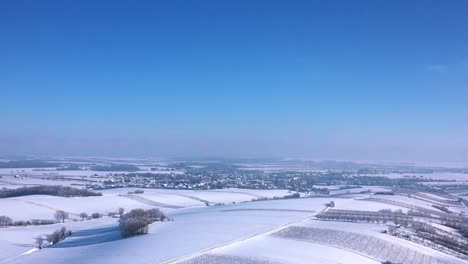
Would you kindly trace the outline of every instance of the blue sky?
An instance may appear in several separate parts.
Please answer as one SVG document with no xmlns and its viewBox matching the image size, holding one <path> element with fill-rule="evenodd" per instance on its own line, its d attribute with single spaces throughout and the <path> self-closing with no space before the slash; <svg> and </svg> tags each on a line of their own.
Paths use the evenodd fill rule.
<svg viewBox="0 0 468 264">
<path fill-rule="evenodd" d="M 0 154 L 18 154 L 151 156 L 245 156 L 254 157 L 277 156 L 323 159 L 444 161 L 468 162 L 468 9 L 467 1 L 147 1 L 28 1 L 9 0 L 0 2 Z"/>
</svg>

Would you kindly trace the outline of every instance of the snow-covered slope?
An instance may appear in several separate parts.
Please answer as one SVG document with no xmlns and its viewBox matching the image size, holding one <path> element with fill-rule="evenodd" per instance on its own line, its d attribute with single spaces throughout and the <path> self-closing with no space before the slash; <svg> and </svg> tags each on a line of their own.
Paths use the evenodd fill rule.
<svg viewBox="0 0 468 264">
<path fill-rule="evenodd" d="M 405 208 L 384 203 L 362 200 L 367 194 L 357 198 L 340 198 L 334 197 L 257 201 L 250 201 L 256 197 L 274 197 L 289 193 L 281 190 L 263 191 L 234 189 L 210 191 L 153 190 L 145 189 L 143 194 L 138 195 L 142 200 L 127 197 L 129 191 L 135 189 L 115 189 L 104 191 L 102 197 L 76 198 L 64 198 L 38 195 L 6 199 L 0 199 L 0 208 L 8 204 L 8 212 L 16 212 L 15 208 L 30 208 L 29 217 L 36 218 L 45 214 L 52 216 L 55 208 L 77 213 L 84 211 L 90 213 L 95 211 L 109 212 L 123 206 L 127 211 L 133 208 L 158 208 L 153 202 L 182 207 L 178 208 L 159 207 L 175 221 L 157 222 L 150 225 L 149 234 L 122 239 L 117 226 L 118 219 L 106 216 L 100 219 L 80 221 L 69 221 L 65 223 L 45 226 L 0 228 L 0 263 L 32 263 L 36 264 L 65 263 L 69 264 L 82 263 L 193 263 L 308 263 L 379 263 L 381 255 L 365 250 L 361 251 L 339 244 L 334 240 L 303 240 L 292 237 L 281 237 L 278 233 L 289 228 L 307 228 L 304 230 L 334 230 L 345 239 L 351 234 L 354 239 L 368 238 L 370 242 L 362 241 L 363 248 L 371 247 L 373 243 L 382 243 L 382 249 L 416 255 L 418 261 L 427 259 L 436 263 L 464 263 L 463 261 L 441 252 L 380 232 L 386 228 L 385 224 L 358 223 L 327 221 L 320 221 L 314 218 L 317 213 L 327 210 L 326 204 L 333 200 L 336 210 L 358 210 L 377 211 L 381 209 L 398 209 Z M 34 251 L 34 237 L 50 233 L 64 226 L 73 231 L 72 235 L 54 246 Z M 223 202 L 225 205 L 205 206 L 205 200 L 212 204 Z M 28 210 L 23 210 L 17 217 L 28 217 Z M 412 262 L 410 257 L 407 263 L 422 263 Z"/>
</svg>

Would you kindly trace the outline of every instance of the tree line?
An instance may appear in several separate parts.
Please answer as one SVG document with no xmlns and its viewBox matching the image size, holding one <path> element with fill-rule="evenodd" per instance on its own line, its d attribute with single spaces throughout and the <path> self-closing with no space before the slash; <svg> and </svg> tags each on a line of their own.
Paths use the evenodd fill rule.
<svg viewBox="0 0 468 264">
<path fill-rule="evenodd" d="M 23 187 L 11 189 L 4 188 L 0 190 L 0 198 L 6 198 L 22 196 L 27 195 L 48 195 L 66 197 L 79 197 L 98 196 L 102 196 L 102 193 L 91 191 L 86 189 L 82 189 L 65 186 L 58 185 L 54 186 L 42 185 L 37 186 Z"/>
</svg>

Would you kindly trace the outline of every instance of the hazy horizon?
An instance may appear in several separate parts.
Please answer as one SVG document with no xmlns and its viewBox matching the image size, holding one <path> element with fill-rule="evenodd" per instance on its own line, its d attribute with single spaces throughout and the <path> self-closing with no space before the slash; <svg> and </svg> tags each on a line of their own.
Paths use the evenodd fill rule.
<svg viewBox="0 0 468 264">
<path fill-rule="evenodd" d="M 353 160 L 468 163 L 468 30 L 468 1 L 413 3 L 405 1 L 368 1 L 332 3 L 328 2 L 295 1 L 291 3 L 266 1 L 140 2 L 48 1 L 3 1 L 0 5 L 0 106 L 0 155 L 133 156 L 163 156 L 280 157 L 331 160 Z"/>
</svg>

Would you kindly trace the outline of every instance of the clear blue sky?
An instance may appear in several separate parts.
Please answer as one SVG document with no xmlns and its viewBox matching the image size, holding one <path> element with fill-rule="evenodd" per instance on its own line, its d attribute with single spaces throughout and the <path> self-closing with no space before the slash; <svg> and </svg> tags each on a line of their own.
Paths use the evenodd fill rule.
<svg viewBox="0 0 468 264">
<path fill-rule="evenodd" d="M 138 155 L 179 156 L 186 155 L 215 156 L 279 156 L 324 159 L 381 160 L 414 160 L 468 162 L 468 1 L 253 1 L 40 1 L 0 0 L 0 154 L 105 155 L 125 156 Z"/>
</svg>

